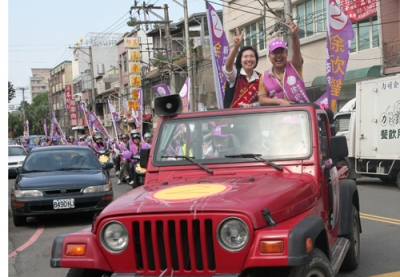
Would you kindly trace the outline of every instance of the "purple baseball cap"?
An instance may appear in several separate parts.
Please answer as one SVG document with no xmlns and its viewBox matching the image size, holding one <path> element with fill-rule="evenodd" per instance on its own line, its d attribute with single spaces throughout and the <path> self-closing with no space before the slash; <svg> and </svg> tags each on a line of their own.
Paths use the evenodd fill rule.
<svg viewBox="0 0 400 277">
<path fill-rule="evenodd" d="M 288 49 L 287 48 L 286 43 L 280 39 L 276 39 L 271 42 L 270 41 L 269 48 L 269 52 L 271 52 L 278 48 Z"/>
<path fill-rule="evenodd" d="M 228 126 L 226 125 L 220 125 L 216 127 L 215 128 L 213 135 L 213 136 L 226 137 L 230 136 L 232 134 L 222 134 L 221 129 L 221 128 L 226 127 Z"/>
</svg>

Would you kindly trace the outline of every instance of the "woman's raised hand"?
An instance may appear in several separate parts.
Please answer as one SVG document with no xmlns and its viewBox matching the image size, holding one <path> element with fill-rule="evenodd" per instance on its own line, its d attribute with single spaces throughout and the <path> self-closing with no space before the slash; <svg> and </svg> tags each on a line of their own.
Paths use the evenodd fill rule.
<svg viewBox="0 0 400 277">
<path fill-rule="evenodd" d="M 245 34 L 245 29 L 243 29 L 242 33 L 239 33 L 239 29 L 237 27 L 236 30 L 236 36 L 235 36 L 233 41 L 234 43 L 234 47 L 239 48 L 241 45 L 243 40 L 244 32 Z"/>
</svg>

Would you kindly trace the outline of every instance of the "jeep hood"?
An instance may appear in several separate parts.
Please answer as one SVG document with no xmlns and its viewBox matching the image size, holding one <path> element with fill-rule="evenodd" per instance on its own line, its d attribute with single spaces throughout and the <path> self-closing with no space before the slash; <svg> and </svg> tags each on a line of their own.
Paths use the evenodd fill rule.
<svg viewBox="0 0 400 277">
<path fill-rule="evenodd" d="M 227 179 L 227 177 L 210 176 L 203 180 L 194 180 L 187 179 L 168 182 L 168 185 L 155 185 L 138 188 L 121 196 L 106 207 L 99 217 L 103 217 L 141 213 L 154 213 L 163 214 L 172 213 L 231 212 L 246 214 L 253 223 L 254 228 L 260 228 L 267 225 L 261 212 L 265 209 L 269 210 L 273 219 L 277 223 L 304 212 L 314 206 L 317 199 L 315 181 L 311 176 L 302 174 L 293 174 L 288 177 L 281 177 L 283 175 L 261 174 L 253 177 Z"/>
</svg>

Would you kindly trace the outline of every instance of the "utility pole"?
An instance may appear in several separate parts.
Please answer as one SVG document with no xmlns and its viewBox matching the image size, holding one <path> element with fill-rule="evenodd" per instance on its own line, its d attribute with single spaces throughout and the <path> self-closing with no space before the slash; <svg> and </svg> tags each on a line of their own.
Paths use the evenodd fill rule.
<svg viewBox="0 0 400 277">
<path fill-rule="evenodd" d="M 15 89 L 20 90 L 22 91 L 22 95 L 23 101 L 22 99 L 23 104 L 22 108 L 23 116 L 23 123 L 24 125 L 25 126 L 26 119 L 25 112 L 25 98 L 24 91 L 29 89 L 27 88 L 29 87 L 19 87 Z M 24 129 L 26 128 L 24 127 Z"/>
<path fill-rule="evenodd" d="M 170 85 L 171 93 L 176 93 L 175 84 L 175 79 L 174 70 L 172 62 L 172 40 L 170 30 L 170 23 L 168 11 L 169 6 L 165 3 L 163 7 L 159 6 L 147 6 L 144 2 L 143 6 L 133 6 L 129 9 L 132 11 L 133 9 L 138 10 L 142 10 L 146 13 L 150 13 L 160 19 L 159 21 L 149 20 L 146 19 L 146 15 L 144 21 L 136 21 L 134 25 L 147 24 L 151 23 L 154 24 L 165 24 L 165 36 L 167 55 L 168 61 L 171 65 L 170 72 Z M 164 18 L 157 14 L 151 10 L 157 10 L 164 9 Z M 160 38 L 161 36 L 161 27 L 160 29 Z"/>
<path fill-rule="evenodd" d="M 176 84 L 175 80 L 174 67 L 172 57 L 172 39 L 170 31 L 170 27 L 169 18 L 168 8 L 169 8 L 167 4 L 164 4 L 164 8 L 165 26 L 165 36 L 166 42 L 167 54 L 168 60 L 171 65 L 170 74 L 170 85 L 171 93 L 173 94 L 177 93 L 176 90 Z"/>
<path fill-rule="evenodd" d="M 191 82 L 189 94 L 190 96 L 190 109 L 193 111 L 197 110 L 194 104 L 195 103 L 194 98 L 193 91 L 194 91 L 192 71 L 192 51 L 190 45 L 189 25 L 188 20 L 188 11 L 187 0 L 183 0 L 183 5 L 177 1 L 173 0 L 176 3 L 182 7 L 183 7 L 184 11 L 184 16 L 185 36 L 185 42 L 186 42 L 185 46 L 186 50 L 187 66 L 188 77 L 189 77 Z"/>
<path fill-rule="evenodd" d="M 75 47 L 68 47 L 71 49 L 78 50 L 87 55 L 88 57 L 89 55 L 89 61 L 91 76 L 91 91 L 89 94 L 89 99 L 88 103 L 89 111 L 91 111 L 93 106 L 95 102 L 94 100 L 95 96 L 95 89 L 94 74 L 93 63 L 92 46 L 86 47 L 79 46 L 79 43 L 77 42 Z M 87 48 L 89 49 L 89 53 L 87 53 L 80 48 Z M 81 43 L 83 40 L 84 39 L 80 39 Z"/>
<path fill-rule="evenodd" d="M 190 98 L 190 110 L 193 111 L 197 110 L 197 106 L 196 108 L 194 104 L 195 103 L 194 99 L 194 95 L 193 90 L 194 92 L 194 86 L 192 72 L 192 50 L 190 46 L 189 24 L 188 21 L 188 11 L 187 0 L 183 0 L 184 4 L 184 21 L 185 29 L 186 47 L 187 67 L 188 74 L 188 78 L 189 78 L 191 83 L 190 86 L 190 91 L 188 91 Z"/>
<path fill-rule="evenodd" d="M 92 46 L 89 46 L 90 65 L 91 75 L 91 81 L 92 85 L 91 92 L 91 96 L 90 98 L 94 106 L 95 106 L 95 93 L 94 89 L 95 89 L 94 77 L 93 60 L 92 50 Z M 91 112 L 91 109 L 90 110 Z"/>
<path fill-rule="evenodd" d="M 288 20 L 288 18 L 291 18 L 292 13 L 291 4 L 291 0 L 284 0 L 284 22 Z M 288 46 L 289 44 L 289 40 L 291 43 L 291 39 L 286 35 L 284 37 L 284 39 Z M 288 47 L 288 53 L 291 57 L 292 47 Z M 286 32 L 284 33 L 286 34 Z"/>
</svg>

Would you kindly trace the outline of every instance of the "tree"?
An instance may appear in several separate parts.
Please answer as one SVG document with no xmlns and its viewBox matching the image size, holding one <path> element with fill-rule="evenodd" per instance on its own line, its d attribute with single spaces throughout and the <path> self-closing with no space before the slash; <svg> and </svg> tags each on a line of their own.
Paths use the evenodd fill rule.
<svg viewBox="0 0 400 277">
<path fill-rule="evenodd" d="M 44 119 L 46 119 L 46 122 L 51 123 L 50 119 L 48 99 L 48 93 L 42 93 L 34 97 L 31 104 L 27 104 L 26 109 L 26 117 L 29 122 L 29 134 L 44 134 Z"/>
<path fill-rule="evenodd" d="M 130 17 L 130 19 L 127 23 L 128 26 L 130 27 L 134 27 L 136 24 L 137 19 L 132 17 Z"/>
<path fill-rule="evenodd" d="M 9 104 L 10 102 L 14 97 L 15 99 L 15 88 L 14 90 L 13 85 L 12 83 L 8 81 L 8 100 Z"/>
<path fill-rule="evenodd" d="M 8 133 L 10 138 L 15 138 L 18 136 L 23 135 L 24 127 L 23 123 L 23 119 L 21 113 L 17 112 L 11 113 L 9 111 L 8 116 Z"/>
</svg>

